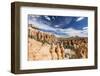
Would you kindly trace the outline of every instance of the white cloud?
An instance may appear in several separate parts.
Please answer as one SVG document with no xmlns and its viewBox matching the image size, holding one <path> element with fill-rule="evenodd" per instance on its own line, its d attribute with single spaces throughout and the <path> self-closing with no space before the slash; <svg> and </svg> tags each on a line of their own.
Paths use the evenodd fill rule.
<svg viewBox="0 0 100 76">
<path fill-rule="evenodd" d="M 77 22 L 82 20 L 83 18 L 84 20 L 84 17 L 80 17 L 78 18 L 77 18 L 76 22 L 77 20 Z"/>
<path fill-rule="evenodd" d="M 87 37 L 88 35 L 88 29 L 86 30 L 77 30 L 72 28 L 69 28 L 65 29 L 60 29 L 60 32 L 66 33 L 66 35 L 70 37 L 75 36 L 83 37 Z"/>
<path fill-rule="evenodd" d="M 83 30 L 87 30 L 89 28 L 87 27 L 83 27 Z"/>
<path fill-rule="evenodd" d="M 55 29 L 54 28 L 42 23 L 36 22 L 38 21 L 29 20 L 29 24 L 33 24 L 33 26 L 38 28 L 46 30 L 50 30 L 55 31 Z"/>
<path fill-rule="evenodd" d="M 44 16 L 46 19 L 50 21 L 51 20 L 48 16 Z"/>
<path fill-rule="evenodd" d="M 87 37 L 88 35 L 88 27 L 83 27 L 83 29 L 81 30 L 77 30 L 73 28 L 68 28 L 64 29 L 58 28 L 54 28 L 48 25 L 40 23 L 35 20 L 33 21 L 34 20 L 29 20 L 29 24 L 34 24 L 32 25 L 41 29 L 48 30 L 55 32 L 60 32 L 65 34 L 66 35 L 61 34 L 63 35 L 55 34 L 57 37 L 69 37 L 76 36 L 83 37 Z M 55 27 L 59 27 L 59 25 L 55 25 Z"/>
<path fill-rule="evenodd" d="M 56 26 L 56 28 L 60 26 L 58 25 L 54 25 L 55 28 Z"/>
<path fill-rule="evenodd" d="M 32 23 L 37 21 L 37 18 L 41 17 L 37 15 L 28 15 L 33 18 L 29 19 L 29 24 L 33 24 Z"/>
</svg>

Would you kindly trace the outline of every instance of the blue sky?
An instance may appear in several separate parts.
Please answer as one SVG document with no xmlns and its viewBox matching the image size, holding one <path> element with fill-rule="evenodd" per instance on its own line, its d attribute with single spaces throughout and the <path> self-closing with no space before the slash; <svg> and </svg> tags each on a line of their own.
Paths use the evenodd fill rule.
<svg viewBox="0 0 100 76">
<path fill-rule="evenodd" d="M 64 38 L 75 36 L 83 37 L 87 37 L 88 35 L 88 18 L 87 17 L 75 16 L 52 16 L 38 15 L 28 15 L 28 22 L 29 24 L 33 24 L 33 26 L 38 28 L 42 30 L 42 31 L 49 32 L 53 34 L 58 37 L 66 37 Z"/>
</svg>

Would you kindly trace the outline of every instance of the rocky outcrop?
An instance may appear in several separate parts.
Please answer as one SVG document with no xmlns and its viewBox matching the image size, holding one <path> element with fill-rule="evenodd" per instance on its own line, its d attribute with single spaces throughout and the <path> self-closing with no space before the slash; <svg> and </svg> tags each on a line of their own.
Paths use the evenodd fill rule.
<svg viewBox="0 0 100 76">
<path fill-rule="evenodd" d="M 35 27 L 31 26 L 29 26 L 28 29 L 28 36 L 35 39 L 36 40 L 40 41 L 45 43 L 46 42 L 51 44 L 52 43 L 56 41 L 57 41 L 57 39 L 53 34 L 46 32 L 44 32 L 40 30 Z"/>
<path fill-rule="evenodd" d="M 37 28 L 32 26 L 33 25 L 29 25 L 28 30 L 28 60 L 54 60 L 69 59 L 82 58 L 86 58 L 88 57 L 87 53 L 88 55 L 88 49 L 87 49 L 88 47 L 87 38 L 73 38 L 65 39 L 65 38 L 63 39 L 55 37 L 56 36 L 48 32 L 44 32 Z"/>
<path fill-rule="evenodd" d="M 28 60 L 57 60 L 64 59 L 64 55 L 63 57 L 64 53 L 64 51 L 62 48 L 61 49 L 59 45 L 52 44 L 44 43 L 44 44 L 39 41 L 35 40 L 36 39 L 29 38 L 28 45 Z"/>
<path fill-rule="evenodd" d="M 47 32 L 40 31 L 39 29 L 35 28 L 34 28 L 30 26 L 29 28 L 28 26 L 28 60 L 55 60 L 64 59 L 64 52 L 63 43 L 60 47 L 60 44 L 58 43 L 55 44 L 55 41 L 57 41 L 57 38 L 53 35 Z"/>
</svg>

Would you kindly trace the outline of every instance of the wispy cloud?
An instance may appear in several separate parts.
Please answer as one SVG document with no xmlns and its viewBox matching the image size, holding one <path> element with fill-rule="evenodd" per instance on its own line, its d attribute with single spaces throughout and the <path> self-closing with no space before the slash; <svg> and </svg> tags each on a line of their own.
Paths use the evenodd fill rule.
<svg viewBox="0 0 100 76">
<path fill-rule="evenodd" d="M 34 20 L 29 20 L 29 24 L 33 24 L 33 26 L 38 28 L 41 29 L 54 31 L 56 30 L 52 27 L 47 25 L 40 22 L 40 23 L 35 20 L 33 21 Z"/>
<path fill-rule="evenodd" d="M 87 30 L 89 28 L 87 27 L 83 27 L 83 30 Z"/>
<path fill-rule="evenodd" d="M 60 26 L 58 25 L 54 25 L 54 27 L 58 28 Z"/>
<path fill-rule="evenodd" d="M 56 35 L 54 36 L 61 37 L 69 37 L 76 36 L 83 37 L 87 37 L 88 35 L 88 27 L 86 27 L 86 26 L 81 29 L 76 29 L 72 27 L 66 28 L 62 29 L 64 28 L 59 28 L 62 26 L 60 24 L 56 25 L 53 25 L 53 27 L 49 25 L 49 23 L 46 24 L 41 20 L 40 19 L 41 16 L 30 16 L 33 18 L 29 18 L 28 23 L 30 24 L 34 24 L 32 25 L 38 28 L 47 32 L 51 32 L 52 33 Z M 80 21 L 80 20 L 84 19 L 84 17 L 80 17 L 76 19 L 76 21 Z M 51 20 L 48 16 L 44 16 L 47 20 Z M 71 20 L 67 21 L 70 22 L 70 21 Z M 38 21 L 38 19 L 39 19 L 39 20 Z"/>
<path fill-rule="evenodd" d="M 46 19 L 50 21 L 51 20 L 48 16 L 44 16 Z"/>
<path fill-rule="evenodd" d="M 82 20 L 83 18 L 84 20 L 84 17 L 80 17 L 78 18 L 77 18 L 76 22 L 77 20 L 77 22 Z"/>
<path fill-rule="evenodd" d="M 87 29 L 77 30 L 72 28 L 69 28 L 65 29 L 59 29 L 60 32 L 66 33 L 66 35 L 70 37 L 75 36 L 83 37 L 87 37 L 88 35 L 88 27 Z"/>
<path fill-rule="evenodd" d="M 56 35 L 58 37 L 69 37 L 76 36 L 83 37 L 87 37 L 88 33 L 87 35 L 88 31 L 88 29 L 89 28 L 85 27 L 81 30 L 77 30 L 72 28 L 63 29 L 59 28 L 54 28 L 50 26 L 44 25 L 46 24 L 41 24 L 37 22 L 31 22 L 30 20 L 30 23 L 35 24 L 32 26 L 38 27 L 40 29 L 44 30 L 48 32 L 48 31 L 52 31 L 52 33 Z M 56 27 L 58 27 L 57 24 Z"/>
</svg>

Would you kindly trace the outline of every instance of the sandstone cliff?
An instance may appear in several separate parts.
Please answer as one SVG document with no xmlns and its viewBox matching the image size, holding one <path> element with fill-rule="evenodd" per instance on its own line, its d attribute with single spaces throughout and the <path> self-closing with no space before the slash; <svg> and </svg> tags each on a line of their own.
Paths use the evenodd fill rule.
<svg viewBox="0 0 100 76">
<path fill-rule="evenodd" d="M 54 37 L 56 36 L 48 32 L 44 32 L 37 28 L 30 25 L 29 24 L 28 31 L 28 60 L 55 60 L 68 59 L 83 58 L 87 58 L 88 56 L 87 57 L 88 52 L 87 47 L 88 49 L 87 42 L 87 38 L 60 38 Z"/>
</svg>

